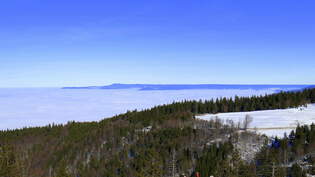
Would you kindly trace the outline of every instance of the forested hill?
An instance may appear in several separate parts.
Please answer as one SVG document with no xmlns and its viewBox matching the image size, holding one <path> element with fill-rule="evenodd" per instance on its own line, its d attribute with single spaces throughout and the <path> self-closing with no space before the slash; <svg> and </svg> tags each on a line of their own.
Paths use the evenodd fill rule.
<svg viewBox="0 0 315 177">
<path fill-rule="evenodd" d="M 65 125 L 52 125 L 0 132 L 0 176 L 7 177 L 44 177 L 48 176 L 52 177 L 73 176 L 79 177 L 92 176 L 98 177 L 133 176 L 145 177 L 150 176 L 168 176 L 171 171 L 181 174 L 192 175 L 200 166 L 200 161 L 204 155 L 215 156 L 219 165 L 213 164 L 212 172 L 221 176 L 245 176 L 251 173 L 251 168 L 247 168 L 245 163 L 240 163 L 242 170 L 230 168 L 229 157 L 237 157 L 234 152 L 230 140 L 235 131 L 234 127 L 228 126 L 223 129 L 221 122 L 207 122 L 194 119 L 194 114 L 210 113 L 280 109 L 299 106 L 315 102 L 315 89 L 309 89 L 299 92 L 283 92 L 271 95 L 250 97 L 236 97 L 232 99 L 225 98 L 206 101 L 185 101 L 156 107 L 141 111 L 132 111 L 98 122 L 88 122 L 84 123 L 70 122 Z M 214 146 L 205 146 L 217 138 L 227 139 L 221 149 Z"/>
</svg>

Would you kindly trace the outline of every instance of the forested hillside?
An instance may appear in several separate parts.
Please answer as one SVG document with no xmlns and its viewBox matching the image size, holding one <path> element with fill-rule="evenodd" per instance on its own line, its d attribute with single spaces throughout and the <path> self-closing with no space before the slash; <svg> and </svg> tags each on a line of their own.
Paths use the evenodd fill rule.
<svg viewBox="0 0 315 177">
<path fill-rule="evenodd" d="M 156 176 L 174 176 L 174 174 L 184 174 L 189 177 L 199 171 L 202 177 L 211 174 L 219 176 L 255 176 L 256 171 L 252 163 L 243 162 L 239 157 L 238 153 L 233 147 L 233 143 L 237 137 L 237 129 L 232 125 L 223 125 L 219 120 L 208 122 L 195 119 L 193 115 L 205 113 L 234 112 L 273 109 L 281 109 L 300 106 L 315 102 L 315 89 L 309 89 L 299 92 L 284 92 L 265 96 L 225 98 L 205 101 L 186 101 L 155 107 L 151 109 L 139 111 L 134 110 L 99 122 L 70 122 L 65 125 L 52 125 L 14 130 L 0 131 L 0 176 L 7 177 L 16 177 L 47 176 L 52 177 L 75 176 L 81 177 L 90 176 L 103 176 L 107 177 L 124 176 L 132 177 L 137 176 L 141 177 Z M 233 161 L 239 163 L 233 165 Z"/>
<path fill-rule="evenodd" d="M 275 176 L 286 176 L 301 177 L 306 176 L 306 173 L 314 175 L 315 173 L 315 123 L 309 126 L 306 125 L 302 126 L 298 126 L 295 131 L 296 132 L 292 131 L 289 135 L 286 135 L 281 139 L 276 138 L 267 146 L 256 156 L 257 166 L 257 174 L 265 176 L 271 176 L 273 167 Z"/>
</svg>

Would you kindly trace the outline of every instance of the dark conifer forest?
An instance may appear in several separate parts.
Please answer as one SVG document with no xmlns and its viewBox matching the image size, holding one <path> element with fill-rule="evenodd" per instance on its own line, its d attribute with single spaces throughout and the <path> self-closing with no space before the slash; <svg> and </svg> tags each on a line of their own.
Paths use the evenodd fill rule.
<svg viewBox="0 0 315 177">
<path fill-rule="evenodd" d="M 315 89 L 307 89 L 302 91 L 284 92 L 262 96 L 225 98 L 203 101 L 183 101 L 139 111 L 135 110 L 96 122 L 69 122 L 65 125 L 57 125 L 53 124 L 42 127 L 34 127 L 0 132 L 0 177 L 113 177 L 139 177 L 192 176 L 198 174 L 202 177 L 216 176 L 223 177 L 250 177 L 261 176 L 270 177 L 274 176 L 281 177 L 285 176 L 300 177 L 304 176 L 308 173 L 315 173 L 315 168 L 303 169 L 297 163 L 300 158 L 307 161 L 311 164 L 315 162 L 312 154 L 315 150 L 315 126 L 298 126 L 295 131 L 281 139 L 277 138 L 268 141 L 252 161 L 245 161 L 241 159 L 239 153 L 233 144 L 238 138 L 238 128 L 232 125 L 223 124 L 220 120 L 206 121 L 196 119 L 194 115 L 208 113 L 240 112 L 248 111 L 293 108 L 306 105 L 310 103 L 315 103 Z"/>
</svg>

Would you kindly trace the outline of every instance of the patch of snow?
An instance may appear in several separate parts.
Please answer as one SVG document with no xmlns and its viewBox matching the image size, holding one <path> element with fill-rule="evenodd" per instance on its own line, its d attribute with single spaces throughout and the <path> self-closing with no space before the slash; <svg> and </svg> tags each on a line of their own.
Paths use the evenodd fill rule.
<svg viewBox="0 0 315 177">
<path fill-rule="evenodd" d="M 253 130 L 257 127 L 257 132 L 265 134 L 268 136 L 278 136 L 282 137 L 286 131 L 287 135 L 298 125 L 296 124 L 305 125 L 303 124 L 310 125 L 311 123 L 315 123 L 315 104 L 310 104 L 305 107 L 285 109 L 269 110 L 262 111 L 242 112 L 229 113 L 209 114 L 201 115 L 195 117 L 200 119 L 207 120 L 215 119 L 217 117 L 223 121 L 230 120 L 236 123 L 243 121 L 246 115 L 250 115 L 253 119 L 253 120 L 249 126 Z"/>
</svg>

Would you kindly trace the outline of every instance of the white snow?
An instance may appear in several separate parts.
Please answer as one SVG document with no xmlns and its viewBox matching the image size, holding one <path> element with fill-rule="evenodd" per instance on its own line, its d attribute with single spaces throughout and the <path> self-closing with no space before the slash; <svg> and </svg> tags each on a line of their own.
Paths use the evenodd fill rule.
<svg viewBox="0 0 315 177">
<path fill-rule="evenodd" d="M 253 119 L 253 120 L 249 127 L 255 129 L 253 128 L 257 128 L 257 132 L 265 134 L 268 136 L 276 136 L 280 137 L 284 135 L 285 131 L 288 135 L 298 124 L 302 125 L 306 124 L 309 125 L 314 122 L 315 124 L 315 104 L 310 104 L 305 107 L 285 109 L 269 110 L 262 111 L 244 112 L 226 113 L 212 114 L 208 114 L 197 116 L 196 117 L 200 119 L 208 120 L 213 119 L 216 117 L 224 121 L 229 120 L 233 120 L 235 123 L 243 121 L 246 115 L 250 115 Z"/>
</svg>

